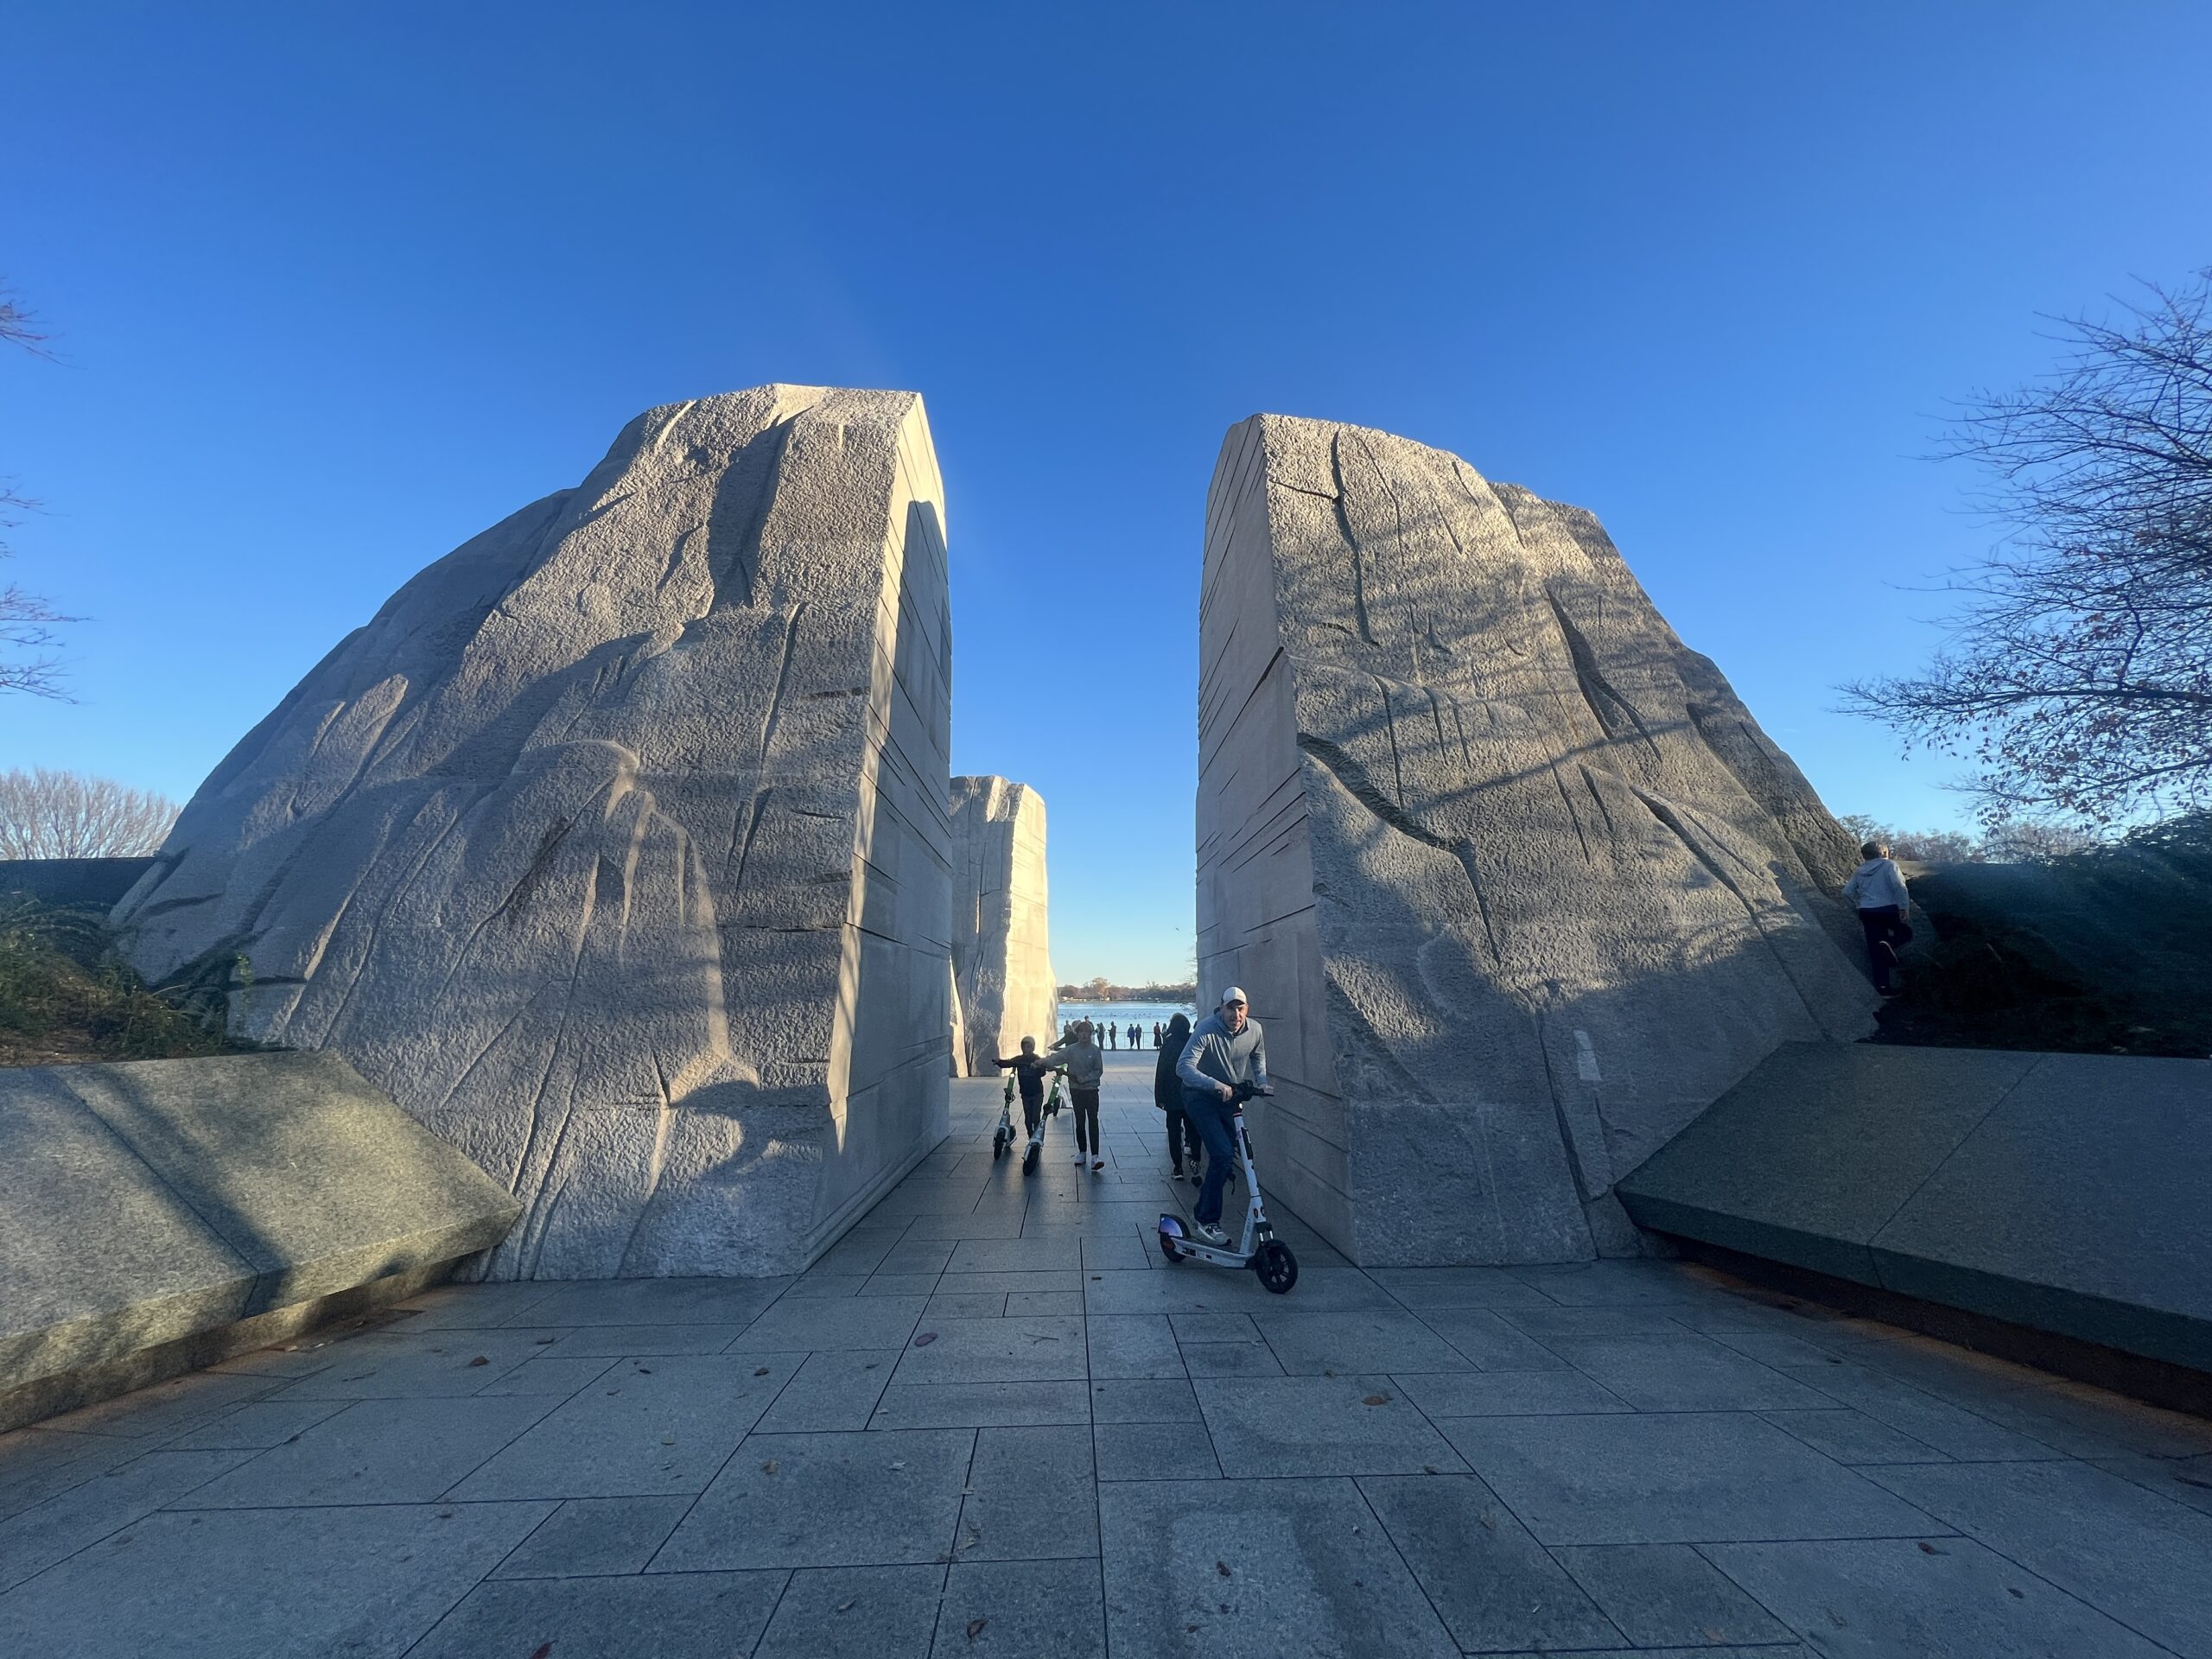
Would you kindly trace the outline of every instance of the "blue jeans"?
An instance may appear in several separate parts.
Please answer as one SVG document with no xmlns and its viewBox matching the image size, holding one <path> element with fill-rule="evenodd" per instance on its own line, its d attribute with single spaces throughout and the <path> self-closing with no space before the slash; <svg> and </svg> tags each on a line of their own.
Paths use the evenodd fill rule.
<svg viewBox="0 0 2212 1659">
<path fill-rule="evenodd" d="M 1218 1225 L 1223 1211 L 1223 1192 L 1238 1157 L 1233 1127 L 1237 1108 L 1217 1096 L 1185 1090 L 1183 1098 L 1184 1114 L 1198 1130 L 1207 1151 L 1206 1168 L 1192 1217 L 1200 1223 Z"/>
</svg>

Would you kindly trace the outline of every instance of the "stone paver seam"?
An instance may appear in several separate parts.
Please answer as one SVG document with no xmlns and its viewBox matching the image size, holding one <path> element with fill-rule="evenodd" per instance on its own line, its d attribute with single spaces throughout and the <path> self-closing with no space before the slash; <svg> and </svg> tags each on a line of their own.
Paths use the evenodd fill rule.
<svg viewBox="0 0 2212 1659">
<path fill-rule="evenodd" d="M 164 1512 L 174 1507 L 177 1500 L 174 1499 L 168 1503 L 156 1505 L 144 1513 L 119 1522 L 94 1538 L 89 1539 L 77 1548 L 22 1579 L 0 1587 L 0 1599 L 3 1599 L 42 1576 L 132 1526 L 136 1525 L 155 1515 Z M 213 1472 L 178 1496 L 179 1500 L 254 1460 L 250 1457 L 228 1467 Z M 115 1471 L 136 1463 L 159 1449 L 150 1448 L 136 1458 L 128 1459 Z M 67 1490 L 71 1492 L 79 1489 L 73 1486 Z M 52 1503 L 54 1498 L 48 1498 L 42 1503 Z M 67 1493 L 56 1493 L 56 1498 Z M 33 1505 L 34 1510 L 41 1506 Z M 29 1514 L 30 1510 L 21 1513 Z"/>
<path fill-rule="evenodd" d="M 1948 1152 L 1933 1166 L 1907 1195 L 1869 1231 L 1865 1245 L 1871 1257 L 1880 1235 L 1903 1214 L 1926 1185 L 1936 1178 L 1959 1152 L 2017 1090 L 2050 1063 L 2050 1056 L 2040 1057 L 2020 1074 L 1961 1135 Z M 1881 1276 L 1876 1266 L 1876 1277 Z"/>
<path fill-rule="evenodd" d="M 1990 1418 L 1961 1402 L 1945 1397 L 1906 1379 L 1871 1366 L 1859 1365 L 1858 1369 L 1870 1370 L 1890 1384 L 1909 1390 L 1940 1406 L 1960 1412 L 1994 1429 L 2044 1447 L 2050 1454 L 2048 1458 L 2032 1459 L 1967 1459 L 1953 1458 L 1951 1461 L 1966 1462 L 1993 1461 L 2008 1463 L 2026 1462 L 2078 1461 L 2082 1460 L 2027 1432 Z M 1804 1384 L 1846 1409 L 1862 1410 L 1859 1406 L 1821 1388 L 1818 1382 L 1808 1382 Z"/>
<path fill-rule="evenodd" d="M 721 1476 L 753 1434 L 753 1427 L 748 1427 L 696 1493 L 690 1494 L 690 1502 L 638 1572 L 639 1576 L 652 1573 L 654 1562 L 682 1529 L 707 1492 Z M 781 1398 L 781 1395 L 791 1388 L 817 1351 L 801 1352 L 790 1374 L 753 1421 L 755 1425 L 767 1418 Z M 778 1599 L 779 1605 L 783 1593 L 779 1588 Z M 768 1310 L 763 1308 L 762 1318 Z M 763 1637 L 767 1627 L 763 1625 Z M 772 1608 L 769 1618 L 772 1622 Z"/>
<path fill-rule="evenodd" d="M 1378 1511 L 1376 1511 L 1361 1484 L 1361 1477 L 1351 1477 L 1350 1484 L 1361 1505 L 1370 1515 L 1380 1535 L 1392 1551 L 1405 1575 L 1420 1592 L 1431 1610 L 1438 1626 L 1454 1646 L 1459 1645 L 1456 1637 L 1452 1635 L 1451 1624 L 1444 1616 L 1443 1610 L 1437 1605 L 1433 1596 L 1419 1574 L 1403 1554 L 1403 1551 Z M 1481 1484 L 1495 1501 L 1510 1515 L 1515 1513 L 1479 1476 L 1473 1473 L 1471 1464 L 1466 1478 L 1471 1479 Z M 1529 1535 L 1532 1541 L 1537 1542 L 1539 1548 L 1544 1549 L 1548 1559 L 1552 1560 L 1554 1567 L 1564 1573 L 1564 1567 L 1551 1556 L 1548 1547 L 1542 1545 L 1531 1531 Z M 1608 1616 L 1605 1615 L 1602 1609 L 1597 1609 L 1594 1599 L 1588 1598 L 1586 1591 L 1586 1599 L 1591 1599 L 1592 1607 L 1617 1634 L 1622 1634 Z M 1526 1523 L 1522 1522 L 1518 1516 L 1515 1514 L 1514 1518 L 1527 1531 Z M 1623 1646 L 1629 1645 L 1624 1634 Z M 1433 1423 L 1429 1423 L 1432 1432 L 1435 1432 Z M 1388 1478 L 1391 1477 L 1369 1477 L 1376 1478 Z M 1569 1582 L 1575 1582 L 1570 1574 Z M 1605 1651 L 1600 1649 L 1591 1651 Z M 1451 1445 L 1447 1439 L 1445 1444 Z"/>
<path fill-rule="evenodd" d="M 1965 1538 L 2031 1578 L 2045 1584 L 2063 1596 L 2120 1625 L 2152 1645 L 2169 1653 L 2178 1652 L 2171 1645 L 2160 1641 L 2134 1625 L 2120 1612 L 2100 1605 L 2035 1571 L 1986 1538 L 1968 1527 L 1961 1526 L 1941 1535 Z M 2159 1494 L 2152 1493 L 2153 1497 L 2185 1514 L 2195 1514 L 2187 1506 L 2176 1503 Z M 1875 1465 L 1866 1466 L 1867 1470 L 1875 1471 L 1895 1466 L 1921 1466 L 1912 1465 Z M 1910 1503 L 1884 1484 L 1883 1488 L 1900 1502 Z M 2088 1461 L 2068 1456 L 2063 1461 L 2084 1463 Z"/>
</svg>

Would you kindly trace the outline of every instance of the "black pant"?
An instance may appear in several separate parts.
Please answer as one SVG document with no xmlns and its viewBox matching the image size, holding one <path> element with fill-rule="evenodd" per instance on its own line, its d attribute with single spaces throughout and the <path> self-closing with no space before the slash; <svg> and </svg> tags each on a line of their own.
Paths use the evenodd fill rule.
<svg viewBox="0 0 2212 1659">
<path fill-rule="evenodd" d="M 1099 1109 L 1100 1092 L 1098 1089 L 1071 1086 L 1074 1122 L 1078 1150 L 1090 1153 L 1095 1156 L 1103 1151 L 1099 1129 Z"/>
<path fill-rule="evenodd" d="M 1035 1133 L 1043 1103 L 1041 1095 L 1034 1100 L 1024 1095 L 1021 1103 L 1025 1132 L 1032 1135 Z"/>
<path fill-rule="evenodd" d="M 1179 1103 L 1166 1109 L 1167 1146 L 1172 1163 L 1179 1173 L 1186 1159 L 1193 1170 L 1200 1166 L 1202 1141 L 1198 1127 Z"/>
<path fill-rule="evenodd" d="M 1861 908 L 1858 912 L 1866 940 L 1872 980 L 1878 991 L 1888 992 L 1893 985 L 1893 976 L 1897 965 L 1897 947 L 1910 943 L 1914 937 L 1900 906 Z"/>
</svg>

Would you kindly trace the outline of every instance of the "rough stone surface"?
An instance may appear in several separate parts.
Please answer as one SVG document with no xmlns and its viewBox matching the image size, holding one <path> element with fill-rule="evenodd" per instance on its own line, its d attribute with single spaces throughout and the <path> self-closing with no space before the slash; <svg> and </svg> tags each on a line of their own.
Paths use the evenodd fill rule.
<svg viewBox="0 0 2212 1659">
<path fill-rule="evenodd" d="M 494 1278 L 769 1273 L 804 1267 L 944 1135 L 946 1114 L 949 640 L 941 486 L 920 398 L 912 394 L 773 385 L 651 410 L 630 424 L 582 485 L 539 500 L 423 571 L 315 669 L 208 778 L 116 919 L 138 931 L 138 965 L 157 974 L 213 950 L 245 953 L 253 984 L 233 1001 L 234 1030 L 297 1047 L 334 1049 L 514 1192 L 525 1216 L 487 1266 Z"/>
<path fill-rule="evenodd" d="M 1230 432 L 1209 496 L 1202 602 L 1198 893 L 1202 1001 L 1234 982 L 1249 991 L 1280 1094 L 1255 1111 L 1272 1191 L 1354 1260 L 1372 1266 L 1574 1260 L 1640 1248 L 1611 1188 L 1783 1040 L 1854 1039 L 1871 1028 L 1874 995 L 1847 950 L 1857 931 L 1831 897 L 1853 865 L 1851 845 L 1791 761 L 1763 734 L 1714 665 L 1676 639 L 1591 514 L 1484 480 L 1458 457 L 1375 430 L 1261 415 Z"/>
<path fill-rule="evenodd" d="M 335 1054 L 266 1054 L 0 1071 L 0 1426 L 110 1392 L 72 1385 L 87 1374 L 116 1373 L 126 1386 L 149 1379 L 127 1369 L 133 1357 L 392 1277 L 447 1263 L 495 1245 L 518 1213 L 506 1192 L 399 1110 Z M 172 1370 L 215 1354 L 183 1352 Z"/>
<path fill-rule="evenodd" d="M 951 780 L 953 893 L 951 949 L 966 1046 L 967 1075 L 990 1075 L 995 1058 L 1014 1053 L 1024 1034 L 1048 1047 L 1057 1032 L 1057 988 L 1049 958 L 1045 804 L 1034 789 L 994 776 L 964 776 Z"/>
<path fill-rule="evenodd" d="M 2203 1198 L 2212 1181 L 2212 1145 L 2202 1129 L 2212 1104 L 2212 1065 L 2198 1059 L 1795 1044 L 1779 1050 L 1621 1185 L 1627 1211 L 1643 1225 L 1881 1289 L 2199 1370 L 2212 1371 L 2212 1224 Z"/>
</svg>

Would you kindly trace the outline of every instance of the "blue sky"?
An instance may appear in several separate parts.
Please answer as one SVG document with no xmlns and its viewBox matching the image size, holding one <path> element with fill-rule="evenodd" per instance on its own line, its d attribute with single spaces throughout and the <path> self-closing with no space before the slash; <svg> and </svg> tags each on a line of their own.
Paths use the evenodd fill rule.
<svg viewBox="0 0 2212 1659">
<path fill-rule="evenodd" d="M 947 479 L 955 609 L 955 766 L 1032 782 L 1050 808 L 1055 963 L 1064 977 L 1177 976 L 1190 954 L 1197 582 L 1203 496 L 1224 430 L 1258 410 L 1371 423 L 1456 451 L 1484 473 L 1595 510 L 1679 632 L 1716 660 L 1834 809 L 1930 826 L 1962 821 L 1949 769 L 1833 710 L 1839 681 L 1920 662 L 1940 640 L 1938 598 L 1899 591 L 1974 555 L 1987 533 L 1959 511 L 1966 474 L 1919 460 L 1947 401 L 2047 367 L 2037 314 L 2098 308 L 2136 276 L 2171 280 L 2212 260 L 2202 67 L 2212 57 L 2212 9 L 2200 5 L 705 5 L 50 6 L 8 0 L 0 20 L 0 277 L 55 329 L 60 362 L 0 359 L 0 470 L 48 509 L 13 532 L 15 578 L 92 620 L 73 631 L 74 705 L 0 702 L 0 765 L 77 766 L 182 796 L 297 677 L 410 573 L 528 499 L 578 480 L 626 419 L 651 404 L 778 379 L 921 390 Z"/>
</svg>

